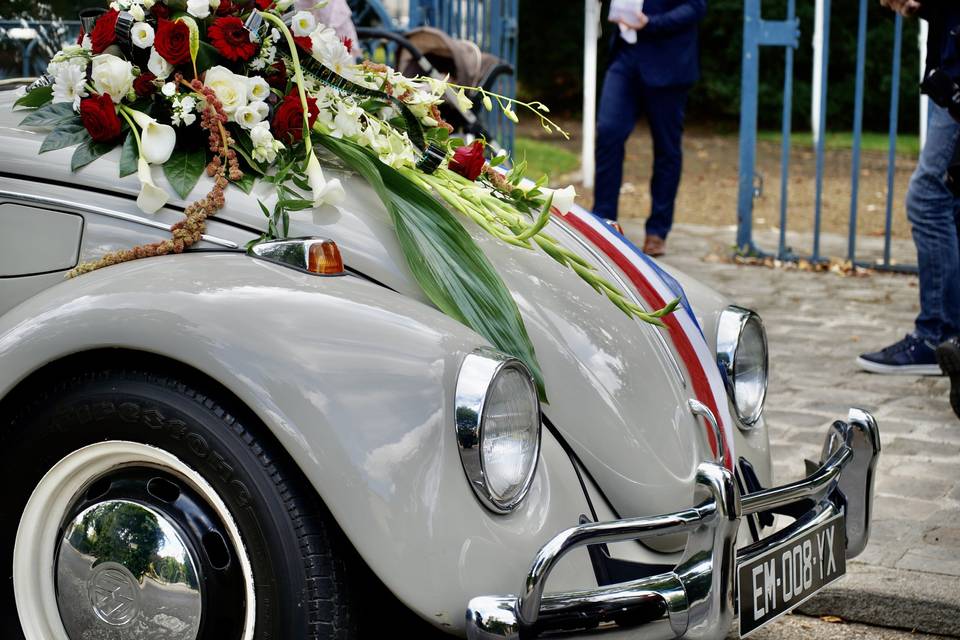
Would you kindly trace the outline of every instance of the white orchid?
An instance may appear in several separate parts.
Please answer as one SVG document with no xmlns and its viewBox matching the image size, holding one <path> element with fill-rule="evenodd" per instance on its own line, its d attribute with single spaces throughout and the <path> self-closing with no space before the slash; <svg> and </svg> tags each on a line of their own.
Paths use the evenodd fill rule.
<svg viewBox="0 0 960 640">
<path fill-rule="evenodd" d="M 269 128 L 269 123 L 264 121 L 251 128 L 250 132 L 250 136 L 253 147 L 252 156 L 255 161 L 271 164 L 276 160 L 277 153 L 283 149 L 284 145 L 279 141 L 274 138 Z"/>
<path fill-rule="evenodd" d="M 310 35 L 316 26 L 316 20 L 311 12 L 302 10 L 298 12 L 293 16 L 291 26 L 294 35 L 301 37 Z"/>
<path fill-rule="evenodd" d="M 155 48 L 151 48 L 150 54 L 147 65 L 148 70 L 155 75 L 158 80 L 166 80 L 174 70 L 174 66 L 168 62 L 157 52 Z"/>
<path fill-rule="evenodd" d="M 544 203 L 551 193 L 553 196 L 552 206 L 561 212 L 566 213 L 570 211 L 574 204 L 576 196 L 575 188 L 571 185 L 557 190 L 546 188 L 540 188 L 544 195 Z"/>
<path fill-rule="evenodd" d="M 138 169 L 137 173 L 141 184 L 141 189 L 137 199 L 137 204 L 141 211 L 148 213 L 154 213 L 165 205 L 169 199 L 169 195 L 155 184 L 153 180 L 150 166 L 145 158 L 140 157 L 138 161 Z"/>
<path fill-rule="evenodd" d="M 186 7 L 187 13 L 199 19 L 204 19 L 210 16 L 211 4 L 209 0 L 187 0 Z"/>
<path fill-rule="evenodd" d="M 308 182 L 311 188 L 313 195 L 313 203 L 314 207 L 318 207 L 324 204 L 329 204 L 335 206 L 343 202 L 345 198 L 345 191 L 339 179 L 326 180 L 319 162 L 314 154 L 311 150 L 306 170 Z"/>
<path fill-rule="evenodd" d="M 203 81 L 209 88 L 213 90 L 221 104 L 224 112 L 232 118 L 238 109 L 247 105 L 248 90 L 246 77 L 237 75 L 223 66 L 216 66 L 208 69 Z"/>
<path fill-rule="evenodd" d="M 110 54 L 102 54 L 93 58 L 93 63 L 91 75 L 94 84 L 98 91 L 109 94 L 115 104 L 119 104 L 127 95 L 131 91 L 134 79 L 133 66 L 130 62 Z"/>
<path fill-rule="evenodd" d="M 170 158 L 176 141 L 176 133 L 171 126 L 158 123 L 155 119 L 140 111 L 124 108 L 126 113 L 131 117 L 141 129 L 140 140 L 140 156 L 152 164 L 163 164 Z"/>
<path fill-rule="evenodd" d="M 149 24 L 145 22 L 137 22 L 131 30 L 130 34 L 132 44 L 143 49 L 147 49 L 153 45 L 155 37 L 155 33 L 153 27 Z"/>
</svg>

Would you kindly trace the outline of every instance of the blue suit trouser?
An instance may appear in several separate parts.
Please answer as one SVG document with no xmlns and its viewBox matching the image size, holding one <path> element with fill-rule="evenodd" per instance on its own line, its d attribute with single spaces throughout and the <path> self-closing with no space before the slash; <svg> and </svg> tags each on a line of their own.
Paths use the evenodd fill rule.
<svg viewBox="0 0 960 640">
<path fill-rule="evenodd" d="M 643 82 L 640 71 L 640 62 L 633 47 L 620 45 L 606 73 L 599 106 L 597 133 L 594 214 L 612 220 L 617 220 L 618 202 L 622 180 L 625 144 L 640 116 L 645 115 L 648 121 L 653 141 L 654 159 L 650 188 L 652 207 L 646 226 L 646 233 L 666 238 L 673 223 L 675 201 L 682 170 L 682 139 L 684 115 L 689 86 L 650 87 Z"/>
</svg>

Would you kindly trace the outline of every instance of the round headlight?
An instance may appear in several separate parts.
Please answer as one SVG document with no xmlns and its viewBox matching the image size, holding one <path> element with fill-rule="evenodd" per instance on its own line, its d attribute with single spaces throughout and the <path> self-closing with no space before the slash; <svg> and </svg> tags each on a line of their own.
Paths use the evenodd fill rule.
<svg viewBox="0 0 960 640">
<path fill-rule="evenodd" d="M 725 378 L 726 386 L 742 427 L 752 427 L 759 419 L 764 405 L 768 378 L 768 356 L 766 334 L 761 320 L 755 312 L 732 306 L 722 311 L 718 325 L 717 350 L 718 363 Z"/>
<path fill-rule="evenodd" d="M 539 402 L 533 378 L 528 370 L 520 361 L 489 349 L 480 349 L 465 357 L 458 378 L 456 396 L 456 432 L 461 459 L 470 485 L 483 504 L 497 513 L 508 513 L 523 500 L 533 479 L 539 455 L 541 426 Z"/>
</svg>

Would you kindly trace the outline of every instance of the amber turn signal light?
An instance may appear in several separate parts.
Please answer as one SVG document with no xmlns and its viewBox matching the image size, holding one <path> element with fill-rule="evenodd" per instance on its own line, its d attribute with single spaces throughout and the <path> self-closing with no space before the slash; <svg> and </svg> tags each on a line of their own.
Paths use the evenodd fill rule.
<svg viewBox="0 0 960 640">
<path fill-rule="evenodd" d="M 307 270 L 313 273 L 321 275 L 338 275 L 344 273 L 344 266 L 342 256 L 336 243 L 330 239 L 311 243 L 308 250 L 308 261 Z"/>
</svg>

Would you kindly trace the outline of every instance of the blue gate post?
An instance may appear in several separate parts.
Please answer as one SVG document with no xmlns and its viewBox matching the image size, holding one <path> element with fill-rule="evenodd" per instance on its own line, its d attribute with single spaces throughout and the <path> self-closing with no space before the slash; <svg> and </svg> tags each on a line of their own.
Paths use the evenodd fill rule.
<svg viewBox="0 0 960 640">
<path fill-rule="evenodd" d="M 737 250 L 744 253 L 754 253 L 758 251 L 752 239 L 753 181 L 755 172 L 756 154 L 760 46 L 779 46 L 797 48 L 799 43 L 799 22 L 795 17 L 780 21 L 766 21 L 761 18 L 761 0 L 744 0 L 744 13 L 739 154 Z"/>
<path fill-rule="evenodd" d="M 781 140 L 781 179 L 780 202 L 780 231 L 777 258 L 783 260 L 789 259 L 791 256 L 786 244 L 789 174 L 791 142 L 794 51 L 794 47 L 786 47 L 782 115 Z M 788 0 L 787 13 L 787 21 L 795 21 L 795 0 Z"/>
<path fill-rule="evenodd" d="M 831 0 L 823 0 L 823 33 L 819 103 L 819 119 L 817 124 L 816 169 L 814 235 L 811 262 L 820 262 L 820 236 L 822 204 L 826 124 L 829 54 Z"/>
<path fill-rule="evenodd" d="M 851 177 L 851 193 L 848 244 L 848 260 L 852 263 L 856 263 L 856 244 L 858 209 L 858 199 L 859 179 L 861 160 L 861 145 L 863 112 L 867 14 L 867 0 L 860 0 L 858 23 L 858 32 L 856 70 L 854 122 Z"/>
<path fill-rule="evenodd" d="M 895 19 L 891 87 L 888 158 L 887 187 L 887 198 L 885 216 L 885 233 L 883 259 L 883 266 L 887 268 L 891 267 L 891 248 L 892 214 L 894 191 L 896 145 L 898 132 L 899 93 L 900 89 L 901 57 L 903 24 L 901 15 L 897 13 Z"/>
</svg>

